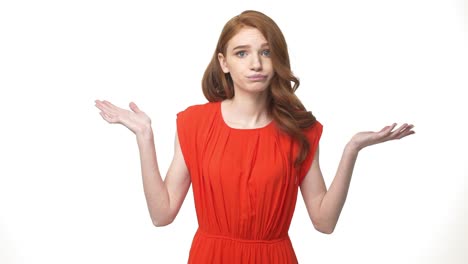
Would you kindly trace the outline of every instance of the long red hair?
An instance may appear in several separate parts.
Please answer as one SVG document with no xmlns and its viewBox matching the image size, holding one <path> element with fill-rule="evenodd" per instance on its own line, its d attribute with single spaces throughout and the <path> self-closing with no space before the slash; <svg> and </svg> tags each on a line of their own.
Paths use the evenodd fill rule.
<svg viewBox="0 0 468 264">
<path fill-rule="evenodd" d="M 309 110 L 307 111 L 295 93 L 299 86 L 300 82 L 293 74 L 290 68 L 290 63 L 289 56 L 285 39 L 280 29 L 274 21 L 269 17 L 262 13 L 257 11 L 247 10 L 229 20 L 224 27 L 219 38 L 214 54 L 204 74 L 202 81 L 202 87 L 204 95 L 208 101 L 213 102 L 221 101 L 234 97 L 234 88 L 229 73 L 225 74 L 221 68 L 218 59 L 218 53 L 226 54 L 228 41 L 244 27 L 252 27 L 257 29 L 262 33 L 269 44 L 272 63 L 275 74 L 271 81 L 268 94 L 268 110 L 281 130 L 285 132 L 298 142 L 300 148 L 294 165 L 298 166 L 306 159 L 310 145 L 302 130 L 310 127 L 315 123 L 316 119 Z"/>
</svg>

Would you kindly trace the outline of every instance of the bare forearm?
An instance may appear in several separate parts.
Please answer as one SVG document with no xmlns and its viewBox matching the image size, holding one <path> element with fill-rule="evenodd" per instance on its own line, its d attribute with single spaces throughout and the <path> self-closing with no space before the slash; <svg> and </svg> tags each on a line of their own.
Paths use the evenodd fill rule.
<svg viewBox="0 0 468 264">
<path fill-rule="evenodd" d="M 146 132 L 137 134 L 137 140 L 139 152 L 144 191 L 150 215 L 154 224 L 158 226 L 167 224 L 169 215 L 170 201 L 168 191 L 162 178 L 158 166 L 155 148 L 153 132 L 150 127 Z"/>
<path fill-rule="evenodd" d="M 358 149 L 352 146 L 352 144 L 347 144 L 344 150 L 335 176 L 328 190 L 324 196 L 320 208 L 320 213 L 323 223 L 325 223 L 328 232 L 332 232 L 336 225 L 341 212 L 346 200 L 352 176 L 353 171 L 358 155 Z"/>
<path fill-rule="evenodd" d="M 316 188 L 315 194 L 315 198 L 308 200 L 314 216 L 314 225 L 316 229 L 325 233 L 330 233 L 334 230 L 347 196 L 354 167 L 358 156 L 359 151 L 366 147 L 385 142 L 390 140 L 399 139 L 414 134 L 413 125 L 405 123 L 395 130 L 397 124 L 393 123 L 392 125 L 386 126 L 377 132 L 367 131 L 358 133 L 353 136 L 345 148 L 334 179 L 327 191 L 323 179 L 313 186 L 322 185 Z M 309 186 L 305 185 L 304 189 L 312 189 L 309 182 Z"/>
</svg>

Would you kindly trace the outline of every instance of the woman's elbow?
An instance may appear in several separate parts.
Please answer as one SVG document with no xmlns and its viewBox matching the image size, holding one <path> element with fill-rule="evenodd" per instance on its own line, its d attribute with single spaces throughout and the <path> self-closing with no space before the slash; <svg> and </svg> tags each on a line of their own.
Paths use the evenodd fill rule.
<svg viewBox="0 0 468 264">
<path fill-rule="evenodd" d="M 324 234 L 332 234 L 334 231 L 334 227 L 320 227 L 314 226 L 316 230 Z"/>
<path fill-rule="evenodd" d="M 314 228 L 318 231 L 324 234 L 331 234 L 333 233 L 336 226 L 336 223 L 318 222 L 313 222 Z"/>
<path fill-rule="evenodd" d="M 156 227 L 161 227 L 169 225 L 171 223 L 167 223 L 158 221 L 153 221 L 153 225 Z"/>
<path fill-rule="evenodd" d="M 152 222 L 154 226 L 159 227 L 167 226 L 167 225 L 171 224 L 174 220 L 174 218 L 170 217 L 168 218 L 152 218 Z"/>
</svg>

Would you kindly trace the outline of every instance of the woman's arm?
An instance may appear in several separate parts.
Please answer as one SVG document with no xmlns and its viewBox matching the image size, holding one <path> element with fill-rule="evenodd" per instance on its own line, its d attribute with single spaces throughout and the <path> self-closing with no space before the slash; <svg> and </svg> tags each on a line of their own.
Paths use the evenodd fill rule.
<svg viewBox="0 0 468 264">
<path fill-rule="evenodd" d="M 349 188 L 353 170 L 358 156 L 359 151 L 368 146 L 391 140 L 402 138 L 415 133 L 412 129 L 413 125 L 404 124 L 399 128 L 394 131 L 396 124 L 384 128 L 378 132 L 361 132 L 356 134 L 346 146 L 344 150 L 335 176 L 328 190 L 327 189 L 320 169 L 319 160 L 319 151 L 317 147 L 313 162 L 301 185 L 301 192 L 307 208 L 309 216 L 315 228 L 319 231 L 328 234 L 332 233 L 336 225 L 346 199 Z"/>
<path fill-rule="evenodd" d="M 144 134 L 137 135 L 137 140 L 140 156 L 143 185 L 148 208 L 152 221 L 155 226 L 164 226 L 173 222 L 179 211 L 189 189 L 191 183 L 190 176 L 183 157 L 178 140 L 177 133 L 176 134 L 174 149 L 174 156 L 164 181 L 162 179 L 159 170 L 155 148 L 154 140 L 151 128 L 150 131 Z"/>
<path fill-rule="evenodd" d="M 185 198 L 191 183 L 190 176 L 184 160 L 176 133 L 174 152 L 174 157 L 163 182 L 158 165 L 151 122 L 150 118 L 133 103 L 130 103 L 130 108 L 133 112 L 115 106 L 109 102 L 96 100 L 96 107 L 102 111 L 100 113 L 104 120 L 110 123 L 119 123 L 125 126 L 133 132 L 136 136 L 140 156 L 140 160 L 144 191 L 151 219 L 155 226 L 162 226 L 170 224 L 175 218 Z"/>
</svg>

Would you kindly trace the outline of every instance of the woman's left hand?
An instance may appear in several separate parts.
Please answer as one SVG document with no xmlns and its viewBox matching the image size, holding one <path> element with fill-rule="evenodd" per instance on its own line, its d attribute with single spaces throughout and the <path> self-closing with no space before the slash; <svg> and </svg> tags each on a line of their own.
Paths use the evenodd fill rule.
<svg viewBox="0 0 468 264">
<path fill-rule="evenodd" d="M 360 132 L 354 135 L 351 140 L 349 144 L 350 144 L 358 150 L 360 150 L 366 147 L 391 140 L 400 139 L 415 133 L 412 129 L 414 128 L 414 125 L 405 123 L 396 129 L 395 128 L 397 124 L 395 123 L 389 126 L 385 126 L 384 128 L 377 132 L 370 131 Z"/>
</svg>

